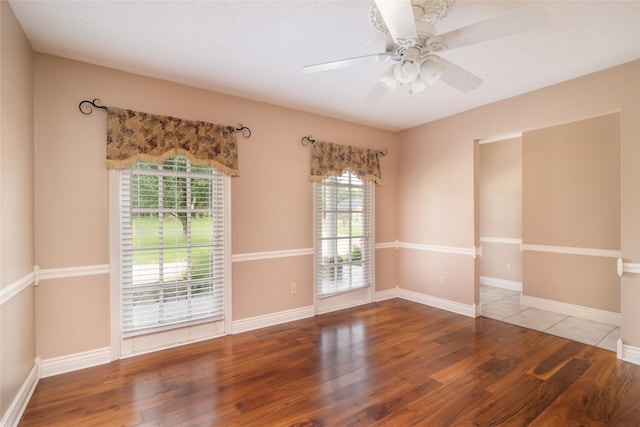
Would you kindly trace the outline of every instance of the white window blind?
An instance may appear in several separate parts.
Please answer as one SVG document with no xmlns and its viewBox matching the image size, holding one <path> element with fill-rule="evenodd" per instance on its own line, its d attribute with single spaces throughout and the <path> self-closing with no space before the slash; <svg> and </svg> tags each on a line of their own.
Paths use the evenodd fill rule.
<svg viewBox="0 0 640 427">
<path fill-rule="evenodd" d="M 346 172 L 341 176 L 332 176 L 318 183 L 316 194 L 317 218 L 316 253 L 318 294 L 321 298 L 369 286 L 372 282 L 372 250 L 371 246 L 372 226 L 372 202 L 373 182 L 364 181 L 352 173 Z"/>
<path fill-rule="evenodd" d="M 140 161 L 131 168 L 120 172 L 120 221 L 122 320 L 122 334 L 126 337 L 209 321 L 222 319 L 224 314 L 225 236 L 225 198 L 228 182 L 225 175 L 214 168 L 194 166 L 185 157 L 174 157 L 159 165 Z"/>
</svg>

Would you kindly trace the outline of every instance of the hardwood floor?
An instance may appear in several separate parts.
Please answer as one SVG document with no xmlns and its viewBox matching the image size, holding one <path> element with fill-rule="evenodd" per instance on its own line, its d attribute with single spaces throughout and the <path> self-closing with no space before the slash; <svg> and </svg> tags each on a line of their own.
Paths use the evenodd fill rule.
<svg viewBox="0 0 640 427">
<path fill-rule="evenodd" d="M 596 425 L 640 426 L 640 366 L 618 361 L 613 352 L 486 318 L 472 319 L 400 299 L 396 299 L 146 355 L 40 380 L 19 426 L 272 426 L 324 426 L 381 425 L 468 426 L 521 425 L 543 426 Z"/>
</svg>

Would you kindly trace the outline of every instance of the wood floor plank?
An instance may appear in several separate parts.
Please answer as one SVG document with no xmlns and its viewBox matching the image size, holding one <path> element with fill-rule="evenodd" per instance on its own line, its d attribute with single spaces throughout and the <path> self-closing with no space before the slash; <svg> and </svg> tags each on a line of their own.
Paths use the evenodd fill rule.
<svg viewBox="0 0 640 427">
<path fill-rule="evenodd" d="M 640 367 L 618 360 L 612 352 L 489 319 L 473 319 L 404 300 L 394 299 L 284 324 L 117 361 L 109 364 L 40 380 L 19 426 L 308 426 L 441 426 L 530 425 L 534 426 L 597 425 L 640 426 Z"/>
<path fill-rule="evenodd" d="M 573 360 L 572 358 L 583 350 L 587 345 L 572 341 L 567 341 L 560 349 L 543 360 L 530 371 L 529 374 L 541 379 L 547 379 L 552 376 L 567 363 Z"/>
<path fill-rule="evenodd" d="M 579 378 L 560 396 L 539 415 L 531 425 L 533 426 L 568 425 L 573 422 L 583 425 L 595 426 L 606 425 L 611 415 L 591 417 L 586 408 L 599 406 L 597 400 L 599 393 L 599 387 L 593 380 L 586 378 Z"/>
</svg>

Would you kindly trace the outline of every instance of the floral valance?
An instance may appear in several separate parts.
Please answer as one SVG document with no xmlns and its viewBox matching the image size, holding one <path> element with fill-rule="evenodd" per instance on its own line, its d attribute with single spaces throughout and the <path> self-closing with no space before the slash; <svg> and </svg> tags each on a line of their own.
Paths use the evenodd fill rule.
<svg viewBox="0 0 640 427">
<path fill-rule="evenodd" d="M 236 130 L 233 126 L 226 126 L 197 121 L 185 120 L 167 116 L 156 115 L 107 106 L 107 151 L 106 162 L 107 168 L 118 169 L 128 168 L 139 161 L 162 163 L 169 158 L 179 155 L 188 158 L 195 166 L 214 166 L 230 176 L 238 176 L 238 170 Z"/>
<path fill-rule="evenodd" d="M 379 185 L 382 184 L 380 164 L 377 150 L 336 144 L 329 142 L 321 141 L 317 141 L 313 144 L 310 181 L 321 181 L 330 176 L 339 176 L 347 170 L 358 175 L 361 179 L 373 181 Z"/>
</svg>

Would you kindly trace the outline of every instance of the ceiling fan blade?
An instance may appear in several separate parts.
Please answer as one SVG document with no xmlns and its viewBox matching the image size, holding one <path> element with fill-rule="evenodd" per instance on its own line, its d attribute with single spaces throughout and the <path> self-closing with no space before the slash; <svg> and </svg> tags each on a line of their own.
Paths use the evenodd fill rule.
<svg viewBox="0 0 640 427">
<path fill-rule="evenodd" d="M 403 45 L 405 40 L 417 39 L 417 34 L 412 4 L 410 0 L 374 0 L 375 3 L 388 29 L 391 36 L 396 44 Z"/>
<path fill-rule="evenodd" d="M 528 31 L 542 27 L 548 18 L 548 14 L 541 8 L 536 7 L 522 10 L 487 20 L 439 35 L 442 42 L 448 50 L 511 35 Z"/>
<path fill-rule="evenodd" d="M 377 57 L 383 59 L 391 55 L 387 52 L 383 53 L 379 53 L 361 56 L 345 59 L 316 64 L 304 66 L 301 72 L 308 73 L 320 72 L 343 68 L 355 65 L 361 62 L 366 61 L 373 57 Z"/>
<path fill-rule="evenodd" d="M 444 64 L 444 68 L 440 80 L 441 81 L 457 89 L 462 92 L 468 92 L 478 87 L 483 81 L 483 80 L 458 66 L 440 57 L 440 59 Z"/>
<path fill-rule="evenodd" d="M 388 91 L 388 86 L 383 83 L 379 81 L 376 84 L 366 98 L 365 97 L 364 103 L 370 105 L 376 104 L 380 103 Z"/>
</svg>

